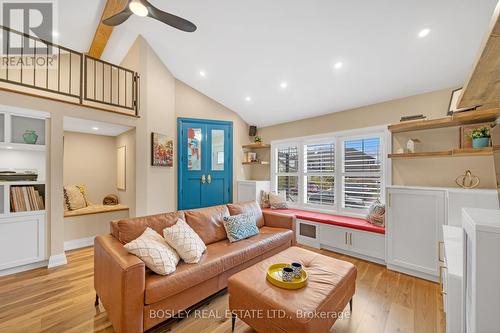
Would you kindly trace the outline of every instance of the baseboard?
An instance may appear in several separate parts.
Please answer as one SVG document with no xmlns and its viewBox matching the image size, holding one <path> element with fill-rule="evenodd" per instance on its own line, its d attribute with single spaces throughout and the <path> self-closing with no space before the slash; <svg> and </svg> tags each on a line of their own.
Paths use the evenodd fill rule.
<svg viewBox="0 0 500 333">
<path fill-rule="evenodd" d="M 386 264 L 385 260 L 357 253 L 344 250 L 324 245 L 321 245 L 321 249 L 323 249 L 334 252 L 354 257 L 379 264 L 384 265 Z"/>
<path fill-rule="evenodd" d="M 387 263 L 387 268 L 390 270 L 396 271 L 402 273 L 420 278 L 434 282 L 438 282 L 439 278 L 433 275 L 416 271 L 411 269 L 404 268 L 399 266 L 388 264 Z"/>
<path fill-rule="evenodd" d="M 16 267 L 5 269 L 0 271 L 0 276 L 4 276 L 18 273 L 43 267 L 47 267 L 48 261 L 44 260 L 39 262 L 24 265 Z"/>
<path fill-rule="evenodd" d="M 58 266 L 65 265 L 67 264 L 67 259 L 65 254 L 63 251 L 63 253 L 55 255 L 50 256 L 47 267 L 50 269 Z"/>
<path fill-rule="evenodd" d="M 95 236 L 90 236 L 92 237 L 89 237 L 78 239 L 67 241 L 64 242 L 64 250 L 67 251 L 86 247 L 93 246 Z"/>
</svg>

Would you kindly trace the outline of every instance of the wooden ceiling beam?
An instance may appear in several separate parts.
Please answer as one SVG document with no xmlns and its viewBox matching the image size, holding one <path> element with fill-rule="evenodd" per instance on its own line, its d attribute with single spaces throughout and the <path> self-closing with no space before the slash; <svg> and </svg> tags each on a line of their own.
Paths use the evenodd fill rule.
<svg viewBox="0 0 500 333">
<path fill-rule="evenodd" d="M 91 45 L 88 52 L 89 56 L 100 59 L 104 50 L 113 31 L 113 26 L 108 26 L 102 23 L 103 20 L 121 11 L 127 4 L 129 0 L 107 0 L 107 1 L 102 14 L 98 25 Z"/>
<path fill-rule="evenodd" d="M 480 53 L 476 61 L 472 72 L 465 83 L 463 91 L 458 103 L 458 108 L 466 108 L 480 105 L 485 107 L 490 106 L 494 106 L 500 104 L 500 1 L 496 8 L 490 24 L 490 29 L 486 39 L 483 42 Z"/>
</svg>

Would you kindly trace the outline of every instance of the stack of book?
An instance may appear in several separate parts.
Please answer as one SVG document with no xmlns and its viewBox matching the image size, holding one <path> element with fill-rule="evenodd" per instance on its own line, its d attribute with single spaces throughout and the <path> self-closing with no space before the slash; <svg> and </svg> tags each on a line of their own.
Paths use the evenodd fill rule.
<svg viewBox="0 0 500 333">
<path fill-rule="evenodd" d="M 10 188 L 11 210 L 13 212 L 18 212 L 35 211 L 44 210 L 44 202 L 43 198 L 36 189 L 32 186 L 14 186 Z"/>
</svg>

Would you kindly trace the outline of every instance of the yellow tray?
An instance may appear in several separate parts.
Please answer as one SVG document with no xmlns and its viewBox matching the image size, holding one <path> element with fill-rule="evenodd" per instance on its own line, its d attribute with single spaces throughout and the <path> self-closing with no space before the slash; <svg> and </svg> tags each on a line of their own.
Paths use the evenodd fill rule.
<svg viewBox="0 0 500 333">
<path fill-rule="evenodd" d="M 278 287 L 286 289 L 299 289 L 305 287 L 307 284 L 308 279 L 308 275 L 306 271 L 302 268 L 301 277 L 299 278 L 294 278 L 291 282 L 283 281 L 282 276 L 282 268 L 290 266 L 289 264 L 279 263 L 278 264 L 274 264 L 269 267 L 267 273 L 266 277 L 269 282 Z"/>
</svg>

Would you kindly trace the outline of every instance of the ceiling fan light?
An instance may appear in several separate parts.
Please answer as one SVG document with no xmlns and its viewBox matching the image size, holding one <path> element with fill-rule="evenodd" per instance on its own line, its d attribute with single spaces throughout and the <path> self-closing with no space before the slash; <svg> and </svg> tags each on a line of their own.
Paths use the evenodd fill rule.
<svg viewBox="0 0 500 333">
<path fill-rule="evenodd" d="M 129 7 L 132 12 L 136 15 L 143 17 L 147 16 L 148 14 L 148 9 L 139 1 L 132 1 L 129 3 Z"/>
</svg>

